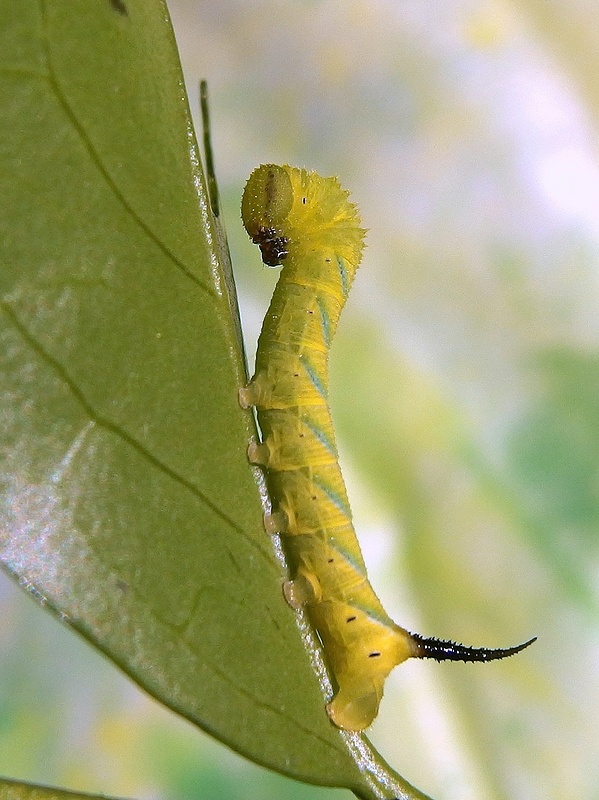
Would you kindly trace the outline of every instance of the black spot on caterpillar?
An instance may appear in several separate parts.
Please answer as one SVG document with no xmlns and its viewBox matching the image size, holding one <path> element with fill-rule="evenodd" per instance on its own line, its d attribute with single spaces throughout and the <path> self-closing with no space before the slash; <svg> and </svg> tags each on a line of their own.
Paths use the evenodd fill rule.
<svg viewBox="0 0 599 800">
<path fill-rule="evenodd" d="M 249 460 L 265 468 L 275 511 L 264 520 L 268 531 L 284 533 L 295 577 L 284 585 L 285 598 L 292 607 L 305 606 L 324 646 L 325 657 L 338 687 L 327 709 L 330 719 L 341 728 L 358 731 L 370 726 L 378 711 L 385 680 L 392 668 L 411 657 L 441 660 L 488 661 L 514 655 L 535 640 L 507 649 L 472 648 L 442 640 L 423 638 L 397 625 L 385 612 L 368 580 L 338 462 L 334 431 L 328 405 L 328 350 L 362 254 L 364 234 L 357 211 L 335 178 L 324 178 L 307 170 L 267 164 L 256 169 L 247 182 L 242 201 L 242 218 L 248 234 L 261 250 L 264 264 L 284 265 L 259 337 L 255 374 L 249 385 L 239 391 L 242 407 L 256 406 L 263 442 L 249 445 Z"/>
</svg>

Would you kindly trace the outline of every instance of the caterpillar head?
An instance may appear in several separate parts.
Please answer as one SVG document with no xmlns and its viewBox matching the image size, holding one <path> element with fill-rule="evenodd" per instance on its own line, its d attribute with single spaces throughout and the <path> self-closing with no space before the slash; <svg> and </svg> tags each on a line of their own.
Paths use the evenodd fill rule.
<svg viewBox="0 0 599 800">
<path fill-rule="evenodd" d="M 288 254 L 286 237 L 283 231 L 285 222 L 292 208 L 294 195 L 288 168 L 272 164 L 262 165 L 253 171 L 249 178 L 244 191 L 241 210 L 244 227 L 254 242 L 260 246 L 263 262 L 269 266 L 279 266 Z"/>
</svg>

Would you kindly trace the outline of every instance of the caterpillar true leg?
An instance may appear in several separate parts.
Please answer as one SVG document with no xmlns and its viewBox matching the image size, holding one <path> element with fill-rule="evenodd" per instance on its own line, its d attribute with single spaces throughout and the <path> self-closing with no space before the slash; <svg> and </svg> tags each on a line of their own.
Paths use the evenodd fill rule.
<svg viewBox="0 0 599 800">
<path fill-rule="evenodd" d="M 345 487 L 337 459 L 335 436 L 328 406 L 328 350 L 362 254 L 364 234 L 356 209 L 335 178 L 324 178 L 307 170 L 269 164 L 257 168 L 248 179 L 242 202 L 242 218 L 248 234 L 259 245 L 265 265 L 284 265 L 259 338 L 255 374 L 249 385 L 238 392 L 242 407 L 256 406 L 264 443 L 249 445 L 249 459 L 265 467 L 269 489 L 276 511 L 264 519 L 268 531 L 283 532 L 295 571 L 293 580 L 284 583 L 285 600 L 296 609 L 304 605 L 324 645 L 325 655 L 338 689 L 327 710 L 332 721 L 340 727 L 358 731 L 370 725 L 377 714 L 385 680 L 392 668 L 409 658 L 432 658 L 438 660 L 488 661 L 514 655 L 535 640 L 507 649 L 471 648 L 437 639 L 427 639 L 401 628 L 387 615 L 369 583 L 353 525 Z"/>
</svg>

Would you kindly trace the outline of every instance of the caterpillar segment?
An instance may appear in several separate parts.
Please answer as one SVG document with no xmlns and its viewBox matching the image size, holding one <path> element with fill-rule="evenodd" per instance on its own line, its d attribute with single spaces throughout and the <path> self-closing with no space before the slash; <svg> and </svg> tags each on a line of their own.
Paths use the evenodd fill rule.
<svg viewBox="0 0 599 800">
<path fill-rule="evenodd" d="M 365 234 L 356 209 L 335 178 L 324 178 L 307 170 L 268 164 L 255 169 L 247 182 L 242 203 L 242 218 L 249 236 L 259 245 L 265 265 L 284 265 L 262 328 L 258 344 L 255 375 L 247 387 L 240 389 L 240 402 L 243 407 L 256 406 L 263 442 L 249 444 L 249 460 L 264 467 L 275 510 L 265 519 L 267 531 L 284 533 L 294 577 L 284 585 L 284 597 L 293 608 L 305 607 L 322 643 L 337 689 L 326 709 L 333 723 L 347 730 L 363 730 L 376 718 L 387 674 L 397 665 L 411 657 L 473 661 L 485 661 L 510 656 L 533 642 L 502 650 L 477 649 L 435 639 L 426 639 L 401 628 L 387 615 L 369 583 L 339 465 L 335 436 L 328 404 L 328 356 L 330 344 L 362 254 Z"/>
</svg>

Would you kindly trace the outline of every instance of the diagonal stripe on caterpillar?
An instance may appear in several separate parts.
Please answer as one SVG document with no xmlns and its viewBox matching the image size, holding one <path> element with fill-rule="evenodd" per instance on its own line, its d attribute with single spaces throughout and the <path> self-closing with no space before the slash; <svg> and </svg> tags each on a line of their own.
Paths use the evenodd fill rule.
<svg viewBox="0 0 599 800">
<path fill-rule="evenodd" d="M 242 200 L 242 219 L 249 236 L 259 245 L 265 265 L 284 265 L 259 337 L 255 374 L 249 385 L 239 391 L 242 407 L 256 406 L 263 441 L 248 448 L 249 461 L 265 468 L 275 511 L 264 520 L 268 531 L 284 533 L 295 577 L 283 586 L 287 602 L 295 608 L 305 606 L 324 646 L 325 657 L 338 688 L 327 709 L 330 719 L 341 728 L 359 731 L 369 726 L 377 715 L 386 677 L 393 667 L 412 657 L 442 660 L 487 661 L 514 655 L 535 640 L 507 649 L 475 648 L 413 634 L 392 622 L 369 584 L 337 458 L 334 430 L 328 406 L 328 350 L 362 254 L 365 232 L 360 226 L 359 213 L 335 178 L 325 178 L 303 169 L 269 164 L 258 167 L 249 178 Z"/>
</svg>

